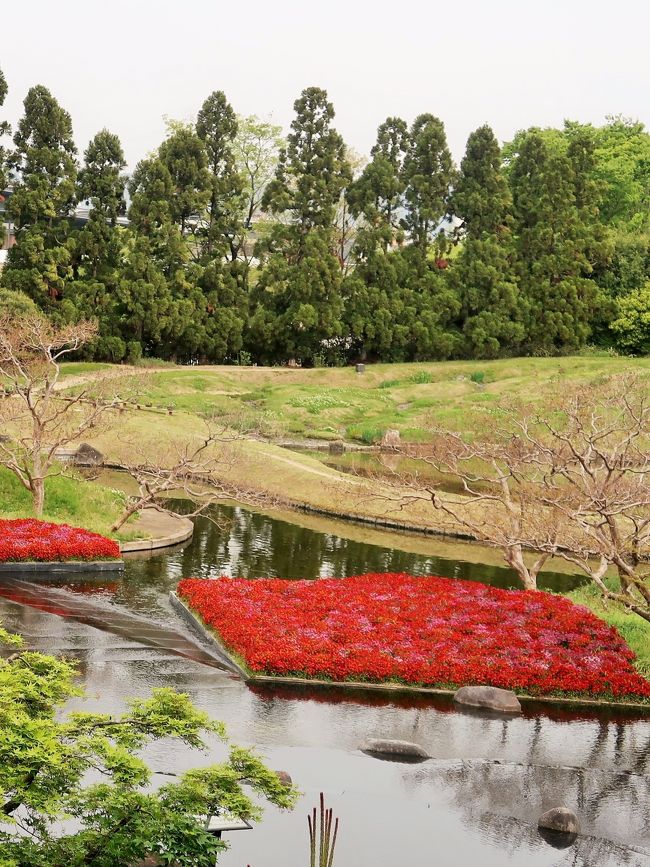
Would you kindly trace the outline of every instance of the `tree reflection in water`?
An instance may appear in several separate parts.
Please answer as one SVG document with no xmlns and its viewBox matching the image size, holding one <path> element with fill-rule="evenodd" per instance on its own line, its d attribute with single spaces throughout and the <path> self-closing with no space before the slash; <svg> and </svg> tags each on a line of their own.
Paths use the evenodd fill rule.
<svg viewBox="0 0 650 867">
<path fill-rule="evenodd" d="M 647 717 L 611 710 L 598 712 L 545 705 L 525 705 L 523 716 L 507 720 L 457 712 L 449 700 L 421 696 L 357 693 L 329 689 L 247 686 L 240 681 L 185 654 L 182 639 L 193 639 L 168 602 L 168 592 L 182 575 L 234 574 L 296 577 L 339 576 L 367 571 L 408 571 L 487 580 L 505 586 L 513 582 L 507 570 L 367 544 L 236 509 L 228 512 L 233 524 L 223 531 L 206 521 L 198 522 L 196 536 L 189 546 L 148 559 L 130 560 L 120 581 L 83 589 L 79 577 L 59 580 L 55 594 L 39 584 L 40 606 L 32 606 L 26 595 L 0 600 L 0 618 L 8 628 L 23 632 L 33 648 L 76 656 L 88 693 L 85 708 L 106 712 L 121 708 L 129 695 L 145 695 L 153 686 L 172 686 L 185 692 L 214 717 L 225 721 L 234 740 L 257 745 L 279 767 L 286 768 L 306 794 L 307 807 L 322 789 L 344 822 L 339 861 L 354 864 L 360 851 L 374 867 L 393 867 L 402 859 L 406 867 L 525 864 L 547 867 L 641 867 L 650 863 L 650 839 L 647 817 L 650 800 L 650 727 Z M 304 809 L 283 818 L 270 813 L 255 832 L 237 839 L 232 852 L 223 857 L 223 867 L 238 867 L 247 863 L 279 867 L 302 867 L 300 846 L 293 855 L 283 843 L 303 836 Z M 549 807 L 563 804 L 578 810 L 584 833 L 569 849 L 558 851 L 542 839 L 536 828 L 537 817 Z M 362 754 L 358 748 L 370 736 L 416 741 L 434 758 L 420 766 L 387 764 Z M 168 753 L 163 744 L 153 757 L 157 769 L 175 772 L 202 763 L 205 758 L 190 749 Z M 145 634 L 159 642 L 158 647 L 143 646 Z M 76 619 L 67 618 L 63 609 L 76 611 Z"/>
</svg>

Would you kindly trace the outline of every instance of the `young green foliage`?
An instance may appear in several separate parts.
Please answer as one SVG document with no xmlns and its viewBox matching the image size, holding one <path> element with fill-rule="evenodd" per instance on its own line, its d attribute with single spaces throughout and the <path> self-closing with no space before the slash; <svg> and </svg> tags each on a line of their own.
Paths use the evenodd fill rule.
<svg viewBox="0 0 650 867">
<path fill-rule="evenodd" d="M 205 831 L 200 817 L 225 810 L 242 819 L 260 820 L 259 797 L 282 808 L 292 808 L 297 792 L 283 784 L 276 773 L 268 769 L 254 752 L 230 744 L 223 725 L 195 708 L 187 696 L 166 688 L 154 690 L 149 698 L 132 700 L 127 711 L 119 716 L 88 713 L 61 713 L 66 700 L 83 693 L 76 685 L 76 664 L 25 649 L 20 640 L 0 629 L 0 641 L 14 645 L 15 651 L 0 663 L 0 788 L 4 821 L 0 837 L 3 863 L 15 867 L 51 867 L 55 865 L 110 867 L 133 863 L 155 854 L 165 863 L 213 867 L 215 858 L 226 845 Z M 157 789 L 151 788 L 152 772 L 138 753 L 149 744 L 167 737 L 201 750 L 206 748 L 205 738 L 216 736 L 228 746 L 227 758 L 211 766 L 190 770 Z"/>
</svg>

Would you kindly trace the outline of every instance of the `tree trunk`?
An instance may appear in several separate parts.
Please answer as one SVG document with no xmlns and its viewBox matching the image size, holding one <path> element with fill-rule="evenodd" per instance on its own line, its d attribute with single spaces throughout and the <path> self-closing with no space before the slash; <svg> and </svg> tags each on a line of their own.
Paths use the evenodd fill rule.
<svg viewBox="0 0 650 867">
<path fill-rule="evenodd" d="M 42 517 L 44 506 L 45 487 L 43 478 L 33 478 L 31 481 L 31 490 L 33 502 L 33 507 L 34 515 L 38 518 Z"/>
<path fill-rule="evenodd" d="M 136 503 L 126 508 L 116 522 L 111 527 L 111 532 L 116 532 L 127 522 L 130 517 L 146 505 L 146 501 L 140 500 Z"/>
<path fill-rule="evenodd" d="M 508 564 L 517 574 L 525 590 L 537 590 L 537 575 L 528 568 L 525 563 L 521 546 L 518 545 L 508 549 L 506 553 L 506 560 Z"/>
</svg>

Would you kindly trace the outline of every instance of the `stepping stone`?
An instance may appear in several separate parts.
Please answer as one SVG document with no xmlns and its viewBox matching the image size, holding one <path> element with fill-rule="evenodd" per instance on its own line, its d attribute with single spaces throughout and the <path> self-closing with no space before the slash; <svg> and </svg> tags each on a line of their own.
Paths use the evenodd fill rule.
<svg viewBox="0 0 650 867">
<path fill-rule="evenodd" d="M 374 755 L 378 757 L 391 759 L 395 761 L 424 761 L 431 757 L 420 745 L 406 741 L 385 739 L 370 739 L 363 744 L 360 749 L 364 752 Z"/>
<path fill-rule="evenodd" d="M 476 708 L 483 708 L 502 713 L 517 714 L 521 713 L 521 705 L 515 693 L 511 691 L 491 686 L 466 686 L 459 689 L 454 696 L 454 702 L 460 705 Z"/>
<path fill-rule="evenodd" d="M 563 806 L 550 809 L 541 815 L 538 820 L 538 828 L 545 829 L 565 834 L 575 835 L 579 833 L 580 829 L 578 819 L 575 813 L 569 809 Z"/>
</svg>

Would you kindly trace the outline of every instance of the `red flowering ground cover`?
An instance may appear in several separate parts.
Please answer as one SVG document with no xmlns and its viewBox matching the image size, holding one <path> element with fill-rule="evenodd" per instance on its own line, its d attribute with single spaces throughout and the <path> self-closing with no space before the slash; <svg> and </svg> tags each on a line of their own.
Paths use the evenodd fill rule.
<svg viewBox="0 0 650 867">
<path fill-rule="evenodd" d="M 458 686 L 468 684 L 487 684 L 539 694 L 568 693 L 586 696 L 650 697 L 650 684 L 632 667 L 633 653 L 615 630 L 587 610 L 562 597 L 542 592 L 509 591 L 470 581 L 399 574 L 369 574 L 341 579 L 287 581 L 280 579 L 185 579 L 179 583 L 178 592 L 252 672 L 286 676 L 295 675 L 336 680 L 397 681 L 420 685 Z"/>
<path fill-rule="evenodd" d="M 120 551 L 118 543 L 95 533 L 63 524 L 56 524 L 32 519 L 0 520 L 0 562 L 86 560 L 84 561 L 114 559 L 119 557 Z"/>
</svg>

